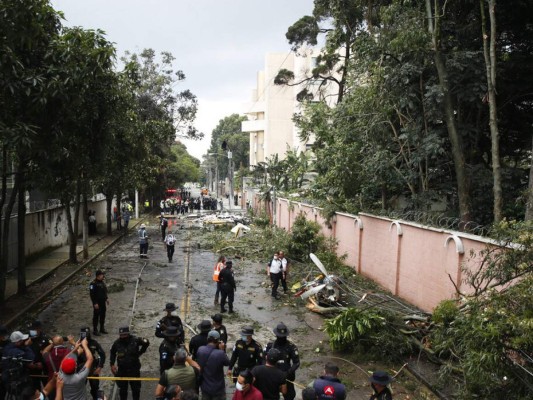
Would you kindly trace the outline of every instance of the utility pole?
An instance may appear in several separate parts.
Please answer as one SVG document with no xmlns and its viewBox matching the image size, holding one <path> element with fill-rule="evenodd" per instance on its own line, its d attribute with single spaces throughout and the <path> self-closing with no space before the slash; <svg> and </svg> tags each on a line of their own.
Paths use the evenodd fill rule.
<svg viewBox="0 0 533 400">
<path fill-rule="evenodd" d="M 228 165 L 229 173 L 229 180 L 230 186 L 229 199 L 229 203 L 230 203 L 228 208 L 230 209 L 235 206 L 234 205 L 234 198 L 233 177 L 233 165 L 232 152 L 228 149 L 227 156 L 229 161 Z"/>
</svg>

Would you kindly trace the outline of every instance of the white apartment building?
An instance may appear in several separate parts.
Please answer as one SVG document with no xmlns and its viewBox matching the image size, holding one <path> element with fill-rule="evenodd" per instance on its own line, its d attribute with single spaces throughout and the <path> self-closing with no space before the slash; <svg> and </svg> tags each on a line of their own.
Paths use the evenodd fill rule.
<svg viewBox="0 0 533 400">
<path fill-rule="evenodd" d="M 245 106 L 245 113 L 248 117 L 248 121 L 242 122 L 242 131 L 250 133 L 250 166 L 254 166 L 278 153 L 278 158 L 283 159 L 288 148 L 298 152 L 305 151 L 307 146 L 312 143 L 312 137 L 308 143 L 300 141 L 297 129 L 292 120 L 294 114 L 299 111 L 300 104 L 296 99 L 297 94 L 304 88 L 300 85 L 294 86 L 282 86 L 274 84 L 274 79 L 280 69 L 286 69 L 294 72 L 295 76 L 294 82 L 299 82 L 302 77 L 308 76 L 316 61 L 315 57 L 309 52 L 309 56 L 297 56 L 294 52 L 287 53 L 268 53 L 265 58 L 265 69 L 257 73 L 257 86 L 252 93 L 252 101 Z"/>
</svg>

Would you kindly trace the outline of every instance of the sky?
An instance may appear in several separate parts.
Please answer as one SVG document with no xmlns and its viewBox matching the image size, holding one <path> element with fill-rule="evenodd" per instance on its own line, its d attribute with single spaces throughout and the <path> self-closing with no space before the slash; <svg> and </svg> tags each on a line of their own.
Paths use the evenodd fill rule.
<svg viewBox="0 0 533 400">
<path fill-rule="evenodd" d="M 246 104 L 251 102 L 252 91 L 256 86 L 257 72 L 264 68 L 265 54 L 275 52 L 289 53 L 290 47 L 285 36 L 288 27 L 305 15 L 311 15 L 314 0 L 104 0 L 51 0 L 54 9 L 64 12 L 64 26 L 80 26 L 86 29 L 100 29 L 105 32 L 108 40 L 115 43 L 118 58 L 126 51 L 138 53 L 146 48 L 152 48 L 158 53 L 168 51 L 175 55 L 174 69 L 183 71 L 187 78 L 176 89 L 181 90 L 189 89 L 197 96 L 199 105 L 195 126 L 206 135 L 202 141 L 183 140 L 189 153 L 200 160 L 209 147 L 211 133 L 221 119 L 234 113 L 245 114 Z"/>
</svg>

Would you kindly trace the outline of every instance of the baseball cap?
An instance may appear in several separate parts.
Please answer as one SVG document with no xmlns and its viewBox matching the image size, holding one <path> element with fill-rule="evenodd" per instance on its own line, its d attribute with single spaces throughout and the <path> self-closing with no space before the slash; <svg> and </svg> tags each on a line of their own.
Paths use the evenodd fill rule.
<svg viewBox="0 0 533 400">
<path fill-rule="evenodd" d="M 129 328 L 128 326 L 124 326 L 119 328 L 119 334 L 129 334 L 130 332 Z"/>
<path fill-rule="evenodd" d="M 220 339 L 220 334 L 219 332 L 215 330 L 211 330 L 208 334 L 207 338 L 212 338 L 218 340 Z"/>
<path fill-rule="evenodd" d="M 216 322 L 221 323 L 223 319 L 223 316 L 221 314 L 217 313 L 211 316 L 212 320 Z"/>
<path fill-rule="evenodd" d="M 10 336 L 10 341 L 14 343 L 24 340 L 26 340 L 30 337 L 29 336 L 28 334 L 23 334 L 22 332 L 18 331 L 14 331 Z"/>
<path fill-rule="evenodd" d="M 76 361 L 74 358 L 68 357 L 62 361 L 61 365 L 61 369 L 65 374 L 69 374 L 69 375 L 74 373 L 76 369 Z"/>
</svg>

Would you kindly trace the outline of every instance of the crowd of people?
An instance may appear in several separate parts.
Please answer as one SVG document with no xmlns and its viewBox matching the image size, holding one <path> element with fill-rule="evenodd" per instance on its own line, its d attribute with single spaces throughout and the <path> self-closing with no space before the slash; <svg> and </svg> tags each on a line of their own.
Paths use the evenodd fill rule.
<svg viewBox="0 0 533 400">
<path fill-rule="evenodd" d="M 214 302 L 215 306 L 220 306 L 220 311 L 197 325 L 198 332 L 187 342 L 184 327 L 175 304 L 169 301 L 163 310 L 165 314 L 155 325 L 155 337 L 162 339 L 159 348 L 159 379 L 154 394 L 156 400 L 172 399 L 193 400 L 226 400 L 227 379 L 235 388 L 232 400 L 280 400 L 295 400 L 297 395 L 295 388 L 296 374 L 301 365 L 298 347 L 289 339 L 290 331 L 282 321 L 272 329 L 275 339 L 263 347 L 255 339 L 253 326 L 242 326 L 235 343 L 228 347 L 228 332 L 223 323 L 223 313 L 234 313 L 233 303 L 237 288 L 234 276 L 232 261 L 221 255 L 214 266 L 213 277 L 217 287 Z M 110 333 L 104 328 L 109 300 L 104 271 L 98 270 L 89 286 L 89 291 L 93 312 L 93 326 L 81 328 L 79 337 L 55 335 L 48 337 L 43 324 L 37 320 L 32 323 L 27 334 L 20 331 L 10 332 L 0 325 L 0 344 L 2 380 L 0 386 L 0 400 L 19 399 L 61 399 L 70 400 L 87 399 L 87 381 L 92 400 L 104 400 L 99 378 L 107 360 L 118 387 L 120 400 L 127 400 L 129 390 L 134 400 L 141 400 L 141 357 L 148 349 L 150 340 L 132 334 L 128 326 L 119 327 L 118 338 L 112 343 L 108 356 L 95 337 Z M 338 379 L 339 369 L 337 365 L 327 362 L 322 375 L 301 391 L 302 400 L 346 400 L 346 386 Z M 279 286 L 286 295 L 290 263 L 282 251 L 276 251 L 266 267 L 266 272 L 271 281 L 271 297 L 280 299 Z M 369 380 L 374 392 L 370 400 L 392 400 L 392 395 L 388 387 L 393 378 L 385 372 L 376 370 Z M 172 259 L 174 238 L 162 229 L 162 235 L 167 246 L 169 263 Z M 141 256 L 146 253 L 142 239 L 147 237 L 145 225 L 140 226 Z"/>
</svg>

